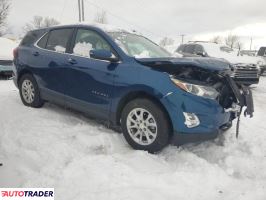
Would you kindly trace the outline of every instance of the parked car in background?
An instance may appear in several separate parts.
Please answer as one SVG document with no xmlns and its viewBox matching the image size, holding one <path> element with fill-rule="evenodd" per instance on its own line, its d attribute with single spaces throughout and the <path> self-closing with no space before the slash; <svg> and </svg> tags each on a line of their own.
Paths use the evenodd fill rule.
<svg viewBox="0 0 266 200">
<path fill-rule="evenodd" d="M 258 50 L 257 56 L 265 60 L 263 61 L 266 62 L 266 47 L 260 47 L 259 52 Z M 262 68 L 261 66 L 261 75 L 263 75 L 266 71 L 266 66 L 265 64 Z"/>
<path fill-rule="evenodd" d="M 224 59 L 230 62 L 234 68 L 234 72 L 232 75 L 235 81 L 248 85 L 255 84 L 259 83 L 260 71 L 259 62 L 256 58 L 248 56 L 242 56 L 238 55 L 238 51 L 234 50 L 227 46 L 220 44 L 209 42 L 196 41 L 194 42 L 188 42 L 190 43 L 180 45 L 176 51 L 182 54 L 186 57 L 211 57 Z"/>
<path fill-rule="evenodd" d="M 121 127 L 123 133 L 126 140 L 134 149 L 145 150 L 152 152 L 159 151 L 171 141 L 176 144 L 191 141 L 214 138 L 222 131 L 230 128 L 233 119 L 237 117 L 240 107 L 247 106 L 246 114 L 252 116 L 253 108 L 251 92 L 248 88 L 239 86 L 230 78 L 231 70 L 228 61 L 209 58 L 175 58 L 169 53 L 148 39 L 140 35 L 119 29 L 96 25 L 78 24 L 53 27 L 28 32 L 14 53 L 15 76 L 13 81 L 19 89 L 21 99 L 24 105 L 34 107 L 41 107 L 45 101 L 55 102 L 88 114 L 95 118 L 107 121 L 112 125 Z"/>
<path fill-rule="evenodd" d="M 17 43 L 9 39 L 0 37 L 0 75 L 9 77 L 10 75 L 11 77 L 13 70 L 12 72 L 13 60 L 13 51 L 18 45 Z"/>
</svg>

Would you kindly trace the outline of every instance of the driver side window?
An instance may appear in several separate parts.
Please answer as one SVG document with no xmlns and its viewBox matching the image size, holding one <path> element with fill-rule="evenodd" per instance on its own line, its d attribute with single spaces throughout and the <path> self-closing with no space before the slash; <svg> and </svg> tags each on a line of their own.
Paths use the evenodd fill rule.
<svg viewBox="0 0 266 200">
<path fill-rule="evenodd" d="M 89 57 L 90 57 L 90 51 L 93 50 L 99 50 L 103 49 L 106 50 L 111 51 L 111 48 L 104 38 L 94 31 L 89 30 L 85 29 L 78 29 L 73 49 L 73 54 L 80 56 Z"/>
</svg>

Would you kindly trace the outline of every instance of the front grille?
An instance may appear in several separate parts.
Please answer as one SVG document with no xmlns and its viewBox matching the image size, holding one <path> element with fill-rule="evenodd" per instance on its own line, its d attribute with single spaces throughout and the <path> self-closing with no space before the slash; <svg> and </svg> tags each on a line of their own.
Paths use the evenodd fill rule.
<svg viewBox="0 0 266 200">
<path fill-rule="evenodd" d="M 234 72 L 233 77 L 239 79 L 245 78 L 252 79 L 258 78 L 259 74 L 259 69 L 254 65 L 236 65 L 235 68 Z"/>
</svg>

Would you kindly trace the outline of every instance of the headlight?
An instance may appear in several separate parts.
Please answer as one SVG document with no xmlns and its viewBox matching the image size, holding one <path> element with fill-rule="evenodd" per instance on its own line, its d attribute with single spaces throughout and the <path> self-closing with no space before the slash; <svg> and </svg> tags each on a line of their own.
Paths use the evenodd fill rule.
<svg viewBox="0 0 266 200">
<path fill-rule="evenodd" d="M 193 94 L 199 96 L 212 99 L 216 99 L 219 94 L 213 87 L 198 85 L 185 82 L 179 80 L 174 78 L 171 78 L 171 79 L 175 85 L 179 87 L 181 89 L 185 91 Z"/>
</svg>

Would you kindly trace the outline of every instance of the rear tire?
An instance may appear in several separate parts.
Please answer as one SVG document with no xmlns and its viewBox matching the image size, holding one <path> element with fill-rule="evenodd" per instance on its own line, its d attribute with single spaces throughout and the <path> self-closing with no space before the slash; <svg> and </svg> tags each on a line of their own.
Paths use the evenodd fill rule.
<svg viewBox="0 0 266 200">
<path fill-rule="evenodd" d="M 154 102 L 147 99 L 135 99 L 127 104 L 124 108 L 122 112 L 121 119 L 121 126 L 123 134 L 125 138 L 131 147 L 137 150 L 144 150 L 153 153 L 160 151 L 169 143 L 170 133 L 171 135 L 171 130 L 168 118 L 163 110 L 156 104 Z"/>
<path fill-rule="evenodd" d="M 24 105 L 36 108 L 39 108 L 43 106 L 44 102 L 41 98 L 39 88 L 36 81 L 32 75 L 30 74 L 25 74 L 20 78 L 19 83 L 19 91 L 21 99 Z"/>
</svg>

